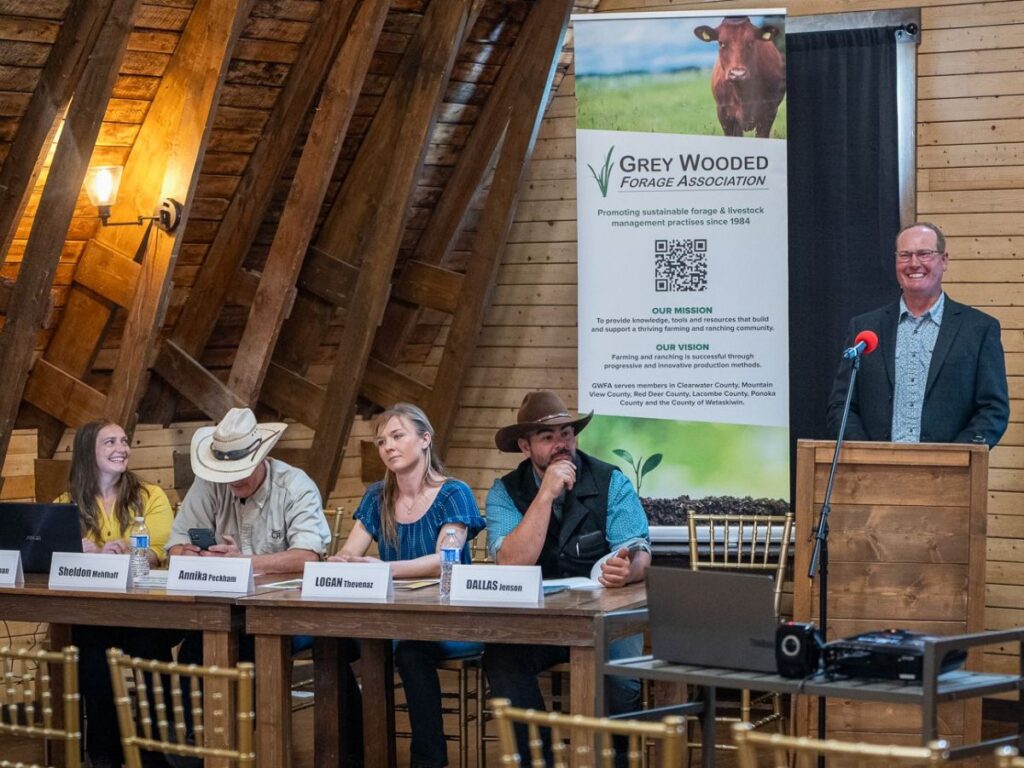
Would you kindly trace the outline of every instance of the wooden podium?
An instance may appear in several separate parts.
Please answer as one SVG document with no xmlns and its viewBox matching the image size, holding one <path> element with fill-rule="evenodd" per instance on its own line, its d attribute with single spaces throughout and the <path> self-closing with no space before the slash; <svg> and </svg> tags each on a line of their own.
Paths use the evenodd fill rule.
<svg viewBox="0 0 1024 768">
<path fill-rule="evenodd" d="M 833 491 L 829 521 L 828 641 L 883 628 L 900 628 L 932 634 L 960 634 L 984 630 L 988 447 L 983 445 L 848 442 L 843 445 Z M 818 581 L 806 578 L 834 449 L 834 442 L 801 440 L 797 446 L 796 537 L 794 577 L 794 618 L 799 621 L 818 621 Z M 881 743 L 920 744 L 921 710 L 912 706 L 852 702 L 829 699 L 826 718 L 830 737 Z M 981 730 L 981 701 L 945 704 L 939 710 L 940 734 L 954 745 L 979 739 Z M 817 699 L 799 697 L 796 714 L 797 733 L 815 735 Z M 981 669 L 979 654 L 969 657 L 968 669 Z"/>
</svg>

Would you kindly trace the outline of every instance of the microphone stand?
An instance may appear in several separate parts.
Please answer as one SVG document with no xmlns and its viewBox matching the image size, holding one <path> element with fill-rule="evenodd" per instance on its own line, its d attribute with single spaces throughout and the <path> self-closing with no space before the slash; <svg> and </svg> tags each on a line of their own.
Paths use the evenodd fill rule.
<svg viewBox="0 0 1024 768">
<path fill-rule="evenodd" d="M 861 352 L 858 351 L 851 359 L 851 372 L 841 420 L 821 511 L 807 578 L 812 579 L 819 575 L 819 617 L 820 631 L 824 641 L 827 636 L 828 547 L 828 520 L 831 509 L 830 505 L 839 457 L 847 423 L 856 379 L 861 363 Z M 825 697 L 819 697 L 818 706 L 818 737 L 823 740 L 826 736 L 826 704 Z M 825 762 L 824 756 L 818 756 L 818 768 L 824 768 Z"/>
</svg>

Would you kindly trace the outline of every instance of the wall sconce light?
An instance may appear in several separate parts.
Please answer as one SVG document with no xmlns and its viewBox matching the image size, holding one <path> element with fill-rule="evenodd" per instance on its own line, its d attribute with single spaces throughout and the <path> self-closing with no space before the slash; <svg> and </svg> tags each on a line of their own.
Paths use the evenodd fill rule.
<svg viewBox="0 0 1024 768">
<path fill-rule="evenodd" d="M 163 198 L 152 217 L 137 216 L 137 221 L 110 222 L 111 208 L 116 202 L 123 171 L 122 166 L 95 166 L 88 169 L 85 179 L 85 189 L 90 202 L 97 207 L 103 226 L 137 226 L 149 221 L 155 222 L 156 226 L 166 232 L 172 232 L 177 226 L 181 218 L 182 204 L 171 198 Z"/>
</svg>

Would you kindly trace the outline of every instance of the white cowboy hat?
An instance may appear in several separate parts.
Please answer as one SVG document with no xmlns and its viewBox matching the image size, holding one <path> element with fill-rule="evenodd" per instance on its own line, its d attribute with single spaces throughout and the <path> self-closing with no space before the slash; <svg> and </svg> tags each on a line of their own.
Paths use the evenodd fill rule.
<svg viewBox="0 0 1024 768">
<path fill-rule="evenodd" d="M 267 455 L 287 427 L 286 423 L 272 423 L 258 424 L 252 410 L 245 408 L 231 408 L 216 427 L 202 427 L 194 433 L 191 443 L 191 467 L 197 477 L 216 483 L 231 483 L 249 477 Z"/>
</svg>

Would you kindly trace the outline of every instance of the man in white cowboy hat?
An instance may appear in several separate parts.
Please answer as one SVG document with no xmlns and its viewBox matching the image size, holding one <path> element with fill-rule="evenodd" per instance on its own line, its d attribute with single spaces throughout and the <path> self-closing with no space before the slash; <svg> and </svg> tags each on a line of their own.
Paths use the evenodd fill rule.
<svg viewBox="0 0 1024 768">
<path fill-rule="evenodd" d="M 251 557 L 255 573 L 301 572 L 306 561 L 317 561 L 327 550 L 331 537 L 318 488 L 303 471 L 267 455 L 287 427 L 284 423 L 259 423 L 249 408 L 232 408 L 216 427 L 204 427 L 196 431 L 191 442 L 191 463 L 196 479 L 183 500 L 175 519 L 167 550 L 169 555 L 197 555 L 219 557 Z M 204 552 L 192 544 L 188 532 L 192 528 L 211 528 L 218 543 Z"/>
<path fill-rule="evenodd" d="M 541 565 L 544 578 L 590 576 L 593 569 L 604 588 L 617 588 L 644 578 L 651 561 L 647 517 L 629 479 L 616 467 L 577 450 L 576 435 L 586 427 L 593 414 L 573 418 L 557 393 L 541 390 L 526 394 L 514 424 L 498 430 L 494 439 L 499 450 L 525 456 L 516 469 L 495 481 L 486 500 L 488 544 L 490 553 L 499 565 Z M 513 706 L 539 709 L 545 708 L 535 676 L 542 670 L 569 660 L 568 647 L 488 644 L 484 656 L 484 665 L 494 697 L 511 699 Z M 611 713 L 639 710 L 639 681 L 614 678 L 609 681 Z M 637 655 L 643 651 L 641 635 L 615 642 L 608 651 L 611 659 Z M 522 756 L 527 754 L 525 728 L 516 730 Z"/>
</svg>

